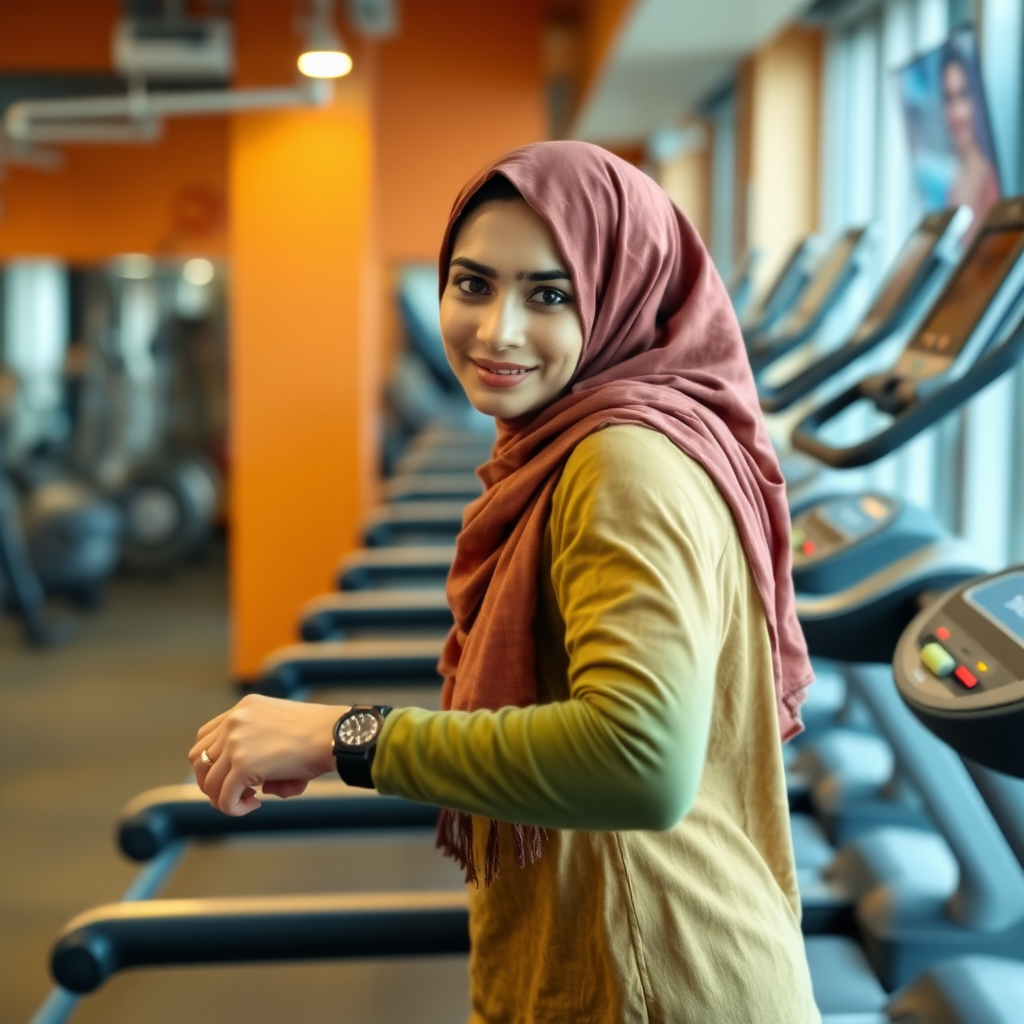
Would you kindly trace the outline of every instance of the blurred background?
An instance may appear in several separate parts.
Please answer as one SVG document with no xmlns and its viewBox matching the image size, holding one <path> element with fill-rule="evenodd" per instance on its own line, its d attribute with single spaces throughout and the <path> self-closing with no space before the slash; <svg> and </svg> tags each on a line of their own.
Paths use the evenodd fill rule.
<svg viewBox="0 0 1024 1024">
<path fill-rule="evenodd" d="M 303 603 L 334 586 L 340 560 L 359 552 L 395 495 L 423 504 L 409 478 L 417 437 L 432 423 L 487 434 L 462 403 L 439 346 L 434 262 L 450 205 L 467 177 L 501 153 L 534 140 L 572 138 L 602 144 L 655 178 L 696 225 L 745 322 L 765 304 L 802 241 L 831 242 L 855 228 L 867 231 L 856 277 L 817 322 L 819 350 L 834 348 L 861 318 L 922 216 L 961 204 L 974 211 L 975 231 L 998 198 L 1021 193 L 1024 152 L 1024 1 L 1014 0 L 151 0 L 0 0 L 0 639 L 0 1020 L 27 1022 L 48 993 L 48 955 L 60 927 L 81 909 L 121 898 L 137 868 L 114 853 L 110 836 L 122 804 L 144 788 L 182 781 L 194 729 L 267 674 L 268 656 L 294 641 Z M 185 969 L 121 976 L 77 1009 L 80 1021 L 181 1021 L 201 1012 L 228 1021 L 336 1020 L 339 1001 L 359 1020 L 447 1021 L 465 1015 L 465 959 L 454 956 L 389 968 L 351 964 Z M 924 510 L 989 568 L 1024 560 L 1024 376 L 1015 369 L 891 454 L 843 474 L 842 490 L 872 488 Z M 341 871 L 355 889 L 394 886 L 391 866 L 409 884 L 451 887 L 448 867 L 406 869 L 431 847 L 350 838 L 347 856 L 324 838 L 244 848 L 233 861 L 190 850 L 169 891 L 173 895 L 334 891 Z M 442 497 L 464 501 L 474 490 L 439 462 Z M 806 404 L 769 417 L 781 449 Z M 429 523 L 405 538 L 421 544 Z"/>
</svg>

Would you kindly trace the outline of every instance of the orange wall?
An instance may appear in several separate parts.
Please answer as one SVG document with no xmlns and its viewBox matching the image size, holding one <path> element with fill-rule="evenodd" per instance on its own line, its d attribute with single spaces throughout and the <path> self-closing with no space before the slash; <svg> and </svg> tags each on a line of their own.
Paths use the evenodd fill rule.
<svg viewBox="0 0 1024 1024">
<path fill-rule="evenodd" d="M 0 0 L 0 69 L 6 72 L 43 70 L 82 71 L 110 71 L 111 26 L 124 8 L 120 0 Z"/>
<path fill-rule="evenodd" d="M 285 111 L 236 116 L 232 128 L 230 165 L 232 292 L 232 486 L 231 587 L 234 629 L 232 667 L 236 678 L 254 675 L 265 652 L 294 639 L 299 603 L 329 586 L 336 557 L 353 544 L 368 499 L 377 394 L 368 296 L 374 264 L 372 210 L 373 141 L 369 82 L 359 73 L 338 84 L 336 100 L 330 109 Z M 298 42 L 291 37 L 292 5 L 286 0 L 264 0 L 257 16 L 251 4 L 237 5 L 241 85 L 263 81 L 283 58 L 293 62 Z"/>
<path fill-rule="evenodd" d="M 73 261 L 89 262 L 126 252 L 221 255 L 227 251 L 226 186 L 228 135 L 225 118 L 168 120 L 164 138 L 158 145 L 70 146 L 63 148 L 63 165 L 56 173 L 12 165 L 0 185 L 0 258 L 21 255 L 57 255 Z"/>
<path fill-rule="evenodd" d="M 376 113 L 381 252 L 385 261 L 434 259 L 451 206 L 459 189 L 472 174 L 504 151 L 546 137 L 546 116 L 542 61 L 542 12 L 540 0 L 405 0 L 401 7 L 402 31 L 396 38 L 379 43 L 377 74 Z"/>
</svg>

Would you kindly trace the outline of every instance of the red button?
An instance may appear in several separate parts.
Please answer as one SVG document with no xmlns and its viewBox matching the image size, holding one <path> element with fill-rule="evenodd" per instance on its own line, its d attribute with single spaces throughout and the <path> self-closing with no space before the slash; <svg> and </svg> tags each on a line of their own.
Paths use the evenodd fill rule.
<svg viewBox="0 0 1024 1024">
<path fill-rule="evenodd" d="M 814 554 L 816 550 L 816 544 L 812 541 L 809 540 L 804 542 L 801 549 L 804 554 L 809 556 Z"/>
<path fill-rule="evenodd" d="M 978 679 L 965 666 L 961 665 L 956 668 L 954 672 L 955 677 L 967 688 L 972 688 L 977 685 Z"/>
<path fill-rule="evenodd" d="M 944 627 L 938 627 L 935 631 L 935 637 L 940 641 L 948 640 L 950 636 L 950 631 Z"/>
</svg>

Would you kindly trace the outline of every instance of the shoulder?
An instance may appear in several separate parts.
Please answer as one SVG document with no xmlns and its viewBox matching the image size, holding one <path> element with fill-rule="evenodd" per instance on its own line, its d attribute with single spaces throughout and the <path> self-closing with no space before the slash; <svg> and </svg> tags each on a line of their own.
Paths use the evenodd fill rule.
<svg viewBox="0 0 1024 1024">
<path fill-rule="evenodd" d="M 734 529 L 730 509 L 701 465 L 661 433 L 640 425 L 612 425 L 590 434 L 578 444 L 568 460 L 554 495 L 552 520 L 574 519 L 580 522 L 614 526 L 630 532 L 658 523 L 701 537 L 705 543 L 722 553 Z"/>
</svg>

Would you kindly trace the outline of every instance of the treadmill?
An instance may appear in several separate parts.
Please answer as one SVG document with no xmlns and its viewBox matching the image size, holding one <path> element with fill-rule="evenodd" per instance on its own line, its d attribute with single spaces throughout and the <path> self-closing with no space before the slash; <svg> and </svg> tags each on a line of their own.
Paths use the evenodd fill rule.
<svg viewBox="0 0 1024 1024">
<path fill-rule="evenodd" d="M 752 313 L 740 322 L 744 338 L 758 336 L 768 331 L 791 310 L 809 283 L 815 260 L 820 250 L 820 240 L 815 236 L 808 236 L 798 241 L 791 250 Z"/>
<path fill-rule="evenodd" d="M 756 373 L 764 366 L 801 345 L 811 338 L 837 306 L 863 269 L 872 247 L 872 232 L 866 227 L 855 227 L 844 232 L 817 263 L 806 287 L 792 310 L 769 330 L 745 336 L 751 366 Z"/>
<path fill-rule="evenodd" d="M 973 212 L 967 207 L 959 207 L 926 215 L 905 243 L 868 309 L 853 332 L 841 344 L 780 383 L 770 384 L 766 370 L 778 359 L 797 346 L 768 345 L 755 373 L 761 409 L 767 414 L 782 412 L 879 346 L 903 328 L 915 322 L 932 303 L 961 256 L 963 239 L 973 220 Z"/>
<path fill-rule="evenodd" d="M 797 608 L 812 654 L 856 662 L 887 662 L 921 595 L 958 584 L 982 571 L 970 551 L 947 535 L 931 516 L 880 494 L 826 497 L 794 516 L 793 533 Z M 1020 360 L 1024 345 L 1021 315 L 1024 202 L 1009 199 L 993 211 L 967 255 L 907 347 L 890 376 L 868 378 L 828 404 L 839 405 L 874 388 L 911 392 L 914 371 L 929 370 L 920 385 L 921 401 L 910 398 L 888 425 L 867 441 L 836 451 L 821 437 L 814 437 L 813 453 L 834 465 L 862 465 L 892 450 L 964 402 Z M 796 766 L 812 773 L 812 804 L 824 821 L 831 840 L 843 840 L 881 822 L 899 823 L 919 829 L 931 827 L 924 810 L 887 799 L 892 751 L 879 763 L 876 742 L 854 730 L 836 729 L 801 752 Z M 819 865 L 829 858 L 827 839 L 810 819 L 797 819 L 794 831 Z M 949 353 L 945 364 L 918 362 L 915 350 L 923 343 Z M 794 436 L 797 446 L 811 447 L 799 434 L 824 418 L 819 410 L 809 414 Z M 949 878 L 949 860 L 933 850 L 934 878 Z M 936 325 L 956 323 L 959 338 L 935 341 Z M 883 846 L 874 859 L 895 863 Z M 921 845 L 921 836 L 905 838 Z"/>
</svg>

